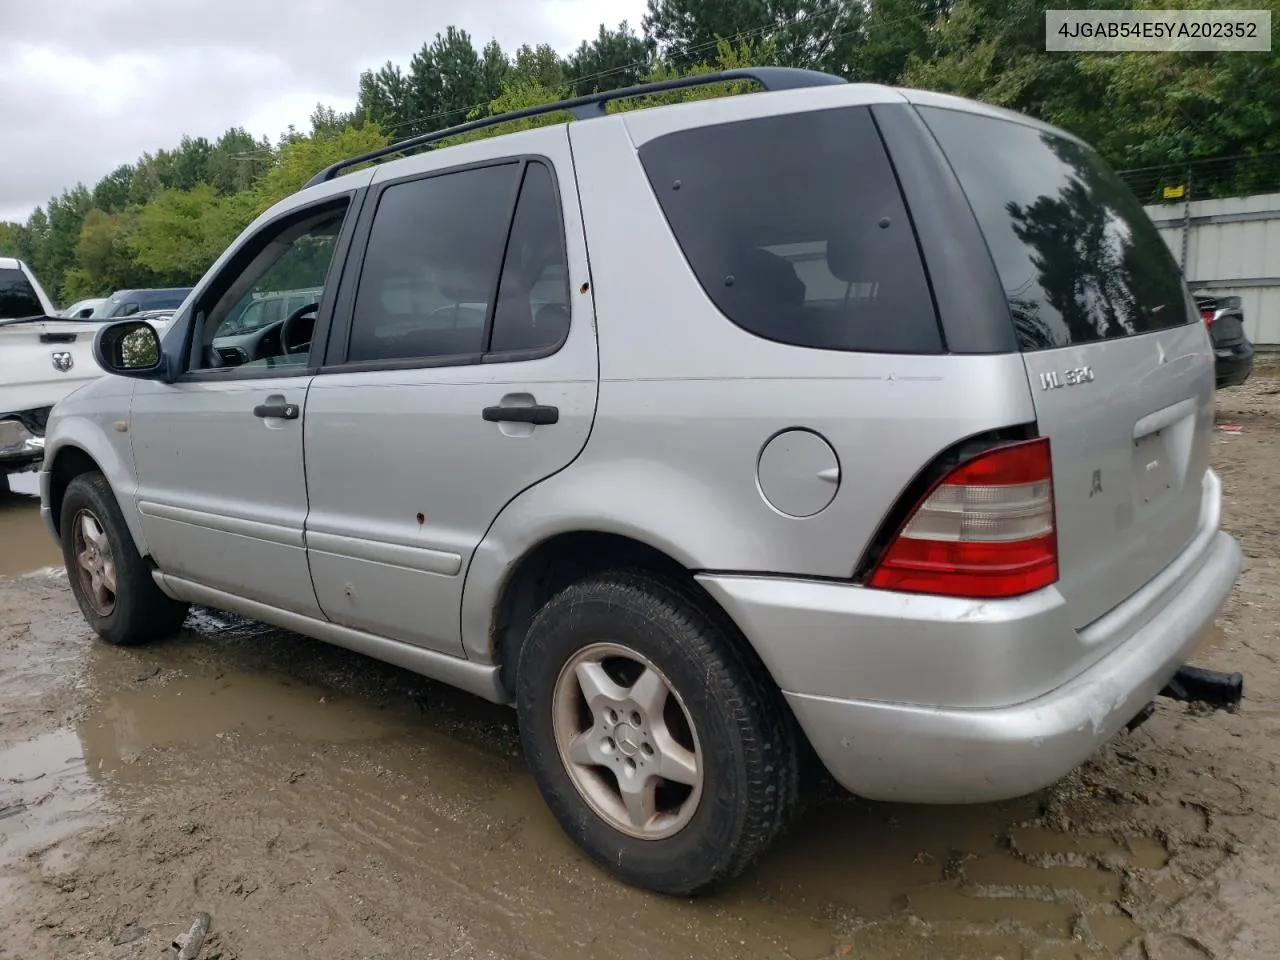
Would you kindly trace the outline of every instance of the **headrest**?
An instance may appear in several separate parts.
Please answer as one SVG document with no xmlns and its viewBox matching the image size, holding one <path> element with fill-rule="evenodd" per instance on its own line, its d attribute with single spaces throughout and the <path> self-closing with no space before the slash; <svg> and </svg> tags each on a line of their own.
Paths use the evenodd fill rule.
<svg viewBox="0 0 1280 960">
<path fill-rule="evenodd" d="M 737 284 L 752 297 L 763 297 L 772 305 L 803 306 L 806 294 L 805 285 L 799 278 L 791 264 L 781 257 L 762 249 L 753 247 L 742 250 L 732 258 L 733 272 Z"/>
</svg>

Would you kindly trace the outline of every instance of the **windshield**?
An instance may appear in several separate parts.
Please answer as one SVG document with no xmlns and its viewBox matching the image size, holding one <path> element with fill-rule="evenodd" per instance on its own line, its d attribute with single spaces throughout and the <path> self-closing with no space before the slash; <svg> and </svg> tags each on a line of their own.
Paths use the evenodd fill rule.
<svg viewBox="0 0 1280 960">
<path fill-rule="evenodd" d="M 0 269 L 0 320 L 44 315 L 45 311 L 31 283 L 22 271 L 15 269 Z"/>
</svg>

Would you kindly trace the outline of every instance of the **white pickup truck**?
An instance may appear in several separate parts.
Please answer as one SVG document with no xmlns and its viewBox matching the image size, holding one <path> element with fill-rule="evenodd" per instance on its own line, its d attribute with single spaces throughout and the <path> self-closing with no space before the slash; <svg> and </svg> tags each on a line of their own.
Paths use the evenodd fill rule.
<svg viewBox="0 0 1280 960">
<path fill-rule="evenodd" d="M 0 256 L 0 492 L 7 487 L 9 474 L 37 468 L 43 456 L 45 424 L 51 407 L 69 393 L 104 373 L 93 358 L 92 345 L 97 328 L 111 321 L 54 318 L 55 307 L 27 265 L 16 259 Z M 163 333 L 168 316 L 147 317 Z"/>
</svg>

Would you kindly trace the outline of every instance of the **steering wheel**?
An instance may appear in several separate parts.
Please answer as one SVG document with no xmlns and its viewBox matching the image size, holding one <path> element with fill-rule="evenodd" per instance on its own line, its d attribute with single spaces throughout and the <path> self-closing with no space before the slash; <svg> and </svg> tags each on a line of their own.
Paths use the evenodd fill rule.
<svg viewBox="0 0 1280 960">
<path fill-rule="evenodd" d="M 282 322 L 280 329 L 280 344 L 282 352 L 287 355 L 302 353 L 310 350 L 311 340 L 311 335 L 314 331 L 314 316 L 312 319 L 311 330 L 307 332 L 306 340 L 294 342 L 292 334 L 296 332 L 294 328 L 299 320 L 308 314 L 313 314 L 318 311 L 319 303 L 318 301 L 303 306 L 292 313 Z"/>
</svg>

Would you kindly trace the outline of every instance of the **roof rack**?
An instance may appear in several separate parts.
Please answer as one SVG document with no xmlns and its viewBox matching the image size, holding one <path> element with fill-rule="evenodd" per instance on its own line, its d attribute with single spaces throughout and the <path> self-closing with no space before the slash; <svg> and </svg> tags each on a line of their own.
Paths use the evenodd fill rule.
<svg viewBox="0 0 1280 960">
<path fill-rule="evenodd" d="M 568 110 L 578 120 L 606 116 L 608 102 L 645 96 L 667 91 L 734 81 L 754 81 L 767 92 L 847 83 L 844 79 L 831 74 L 807 69 L 782 67 L 754 67 L 734 69 L 627 87 L 573 98 L 491 116 L 396 142 L 389 145 L 330 165 L 319 172 L 306 183 L 307 188 L 331 180 L 342 170 L 387 156 L 408 151 L 468 132 L 512 121 Z"/>
</svg>

